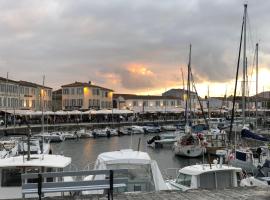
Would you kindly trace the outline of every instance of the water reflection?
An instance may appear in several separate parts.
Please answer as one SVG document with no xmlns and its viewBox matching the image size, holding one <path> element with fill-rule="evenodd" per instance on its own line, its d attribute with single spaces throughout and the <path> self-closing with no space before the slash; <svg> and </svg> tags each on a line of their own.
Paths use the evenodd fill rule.
<svg viewBox="0 0 270 200">
<path fill-rule="evenodd" d="M 52 144 L 53 153 L 59 154 L 63 153 L 63 155 L 72 157 L 72 163 L 78 167 L 78 169 L 83 169 L 89 163 L 94 163 L 98 155 L 103 152 L 113 151 L 130 148 L 132 140 L 132 149 L 137 150 L 138 146 L 139 138 L 141 138 L 140 146 L 140 150 L 143 151 L 148 152 L 150 156 L 153 160 L 156 160 L 161 170 L 169 168 L 180 168 L 189 165 L 193 164 L 200 163 L 202 159 L 200 158 L 194 158 L 190 159 L 177 156 L 174 155 L 173 151 L 169 148 L 157 149 L 147 146 L 147 141 L 154 136 L 152 135 L 135 135 L 131 136 L 126 136 L 106 138 L 107 137 L 94 139 L 93 138 L 76 140 L 71 140 L 60 143 L 56 143 Z"/>
</svg>

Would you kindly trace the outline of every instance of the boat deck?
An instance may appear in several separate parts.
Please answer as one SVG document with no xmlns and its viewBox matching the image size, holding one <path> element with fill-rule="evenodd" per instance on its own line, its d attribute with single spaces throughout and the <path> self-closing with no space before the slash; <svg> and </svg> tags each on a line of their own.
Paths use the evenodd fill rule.
<svg viewBox="0 0 270 200">
<path fill-rule="evenodd" d="M 186 192 L 176 191 L 166 191 L 146 193 L 132 193 L 124 194 L 126 193 L 119 194 L 115 194 L 114 197 L 115 200 L 151 200 L 155 199 L 156 200 L 194 200 L 225 200 L 223 199 L 230 200 L 270 200 L 270 187 L 266 188 L 257 188 L 236 188 L 220 190 L 214 190 L 210 191 L 208 190 L 191 190 Z M 42 199 L 51 200 L 49 199 L 62 200 L 94 200 L 92 199 L 106 200 L 108 196 L 99 196 L 93 195 L 95 196 L 86 196 L 64 197 L 56 197 L 52 198 L 48 197 Z"/>
</svg>

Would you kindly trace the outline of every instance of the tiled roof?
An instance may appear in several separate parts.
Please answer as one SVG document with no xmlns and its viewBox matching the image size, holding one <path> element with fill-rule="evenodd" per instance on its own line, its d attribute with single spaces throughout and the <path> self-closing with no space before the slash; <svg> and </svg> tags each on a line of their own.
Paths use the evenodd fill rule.
<svg viewBox="0 0 270 200">
<path fill-rule="evenodd" d="M 9 81 L 7 82 L 17 83 L 18 85 L 18 82 L 10 79 L 5 79 L 7 78 L 0 77 L 0 81 L 4 82 Z"/>
<path fill-rule="evenodd" d="M 73 83 L 60 86 L 63 88 L 64 87 L 93 87 L 102 89 L 112 91 L 114 90 L 103 87 L 91 84 L 92 83 L 80 82 L 75 82 Z"/>
<path fill-rule="evenodd" d="M 127 100 L 128 99 L 138 99 L 153 100 L 158 100 L 162 99 L 167 100 L 165 99 L 169 100 L 171 99 L 180 100 L 179 98 L 170 96 L 166 96 L 150 95 L 144 95 L 128 94 L 113 94 L 113 96 L 114 100 L 116 98 L 121 97 Z"/>
<path fill-rule="evenodd" d="M 43 88 L 52 89 L 52 88 L 45 86 L 40 85 L 35 83 L 24 81 L 21 80 L 17 82 L 19 83 L 19 84 L 23 86 L 30 87 L 39 87 Z"/>
</svg>

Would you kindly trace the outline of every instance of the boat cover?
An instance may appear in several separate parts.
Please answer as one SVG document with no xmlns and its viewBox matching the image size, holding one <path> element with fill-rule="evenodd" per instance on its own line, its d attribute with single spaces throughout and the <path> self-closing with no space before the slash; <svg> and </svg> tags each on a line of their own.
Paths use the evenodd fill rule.
<svg viewBox="0 0 270 200">
<path fill-rule="evenodd" d="M 268 139 L 260 135 L 258 135 L 254 133 L 249 130 L 245 129 L 242 129 L 241 133 L 241 137 L 244 138 L 248 138 L 261 141 L 268 141 Z"/>
</svg>

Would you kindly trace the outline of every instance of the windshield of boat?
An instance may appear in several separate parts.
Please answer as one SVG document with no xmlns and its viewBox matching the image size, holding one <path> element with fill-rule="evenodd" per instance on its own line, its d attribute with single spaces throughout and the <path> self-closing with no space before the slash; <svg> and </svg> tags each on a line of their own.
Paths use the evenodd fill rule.
<svg viewBox="0 0 270 200">
<path fill-rule="evenodd" d="M 181 173 L 179 173 L 176 180 L 176 183 L 184 186 L 189 187 L 191 186 L 191 180 L 192 176 L 187 174 Z"/>
<path fill-rule="evenodd" d="M 119 163 L 115 164 L 111 164 L 107 165 L 107 169 L 128 169 L 128 184 L 127 188 L 125 192 L 142 191 L 154 191 L 155 189 L 155 185 L 153 180 L 153 176 L 150 164 L 127 164 L 129 163 L 122 164 Z M 126 175 L 120 174 L 114 174 L 114 177 L 121 177 L 126 178 Z"/>
</svg>

